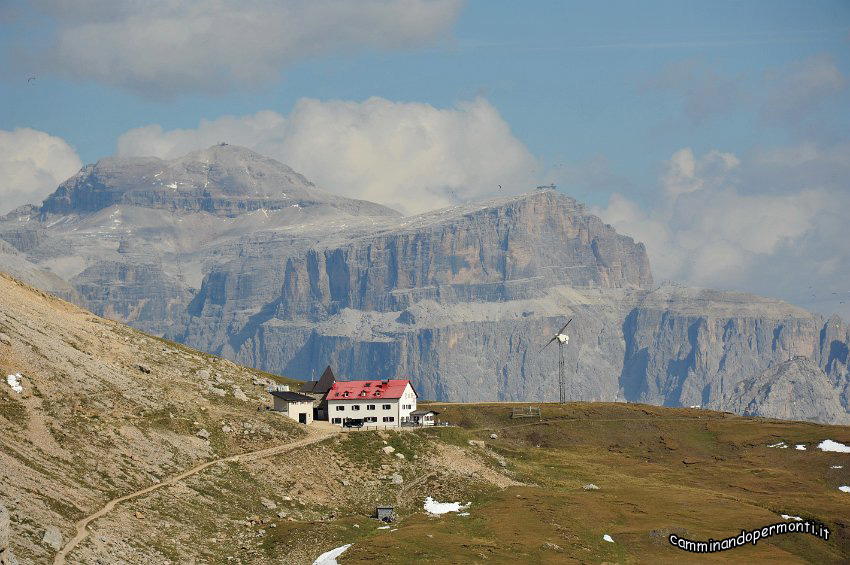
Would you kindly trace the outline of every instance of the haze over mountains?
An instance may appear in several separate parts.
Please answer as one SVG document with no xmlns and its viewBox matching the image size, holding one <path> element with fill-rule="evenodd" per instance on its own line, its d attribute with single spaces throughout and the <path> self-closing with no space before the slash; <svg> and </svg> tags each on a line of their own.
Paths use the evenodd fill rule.
<svg viewBox="0 0 850 565">
<path fill-rule="evenodd" d="M 637 401 L 674 406 L 704 405 L 746 413 L 838 423 L 848 423 L 850 329 L 838 318 L 827 319 L 780 301 L 739 293 L 654 284 L 645 247 L 611 228 L 574 200 L 549 189 L 405 217 L 381 205 L 339 197 L 320 189 L 285 165 L 237 146 L 219 145 L 169 161 L 152 158 L 109 158 L 83 168 L 40 205 L 20 208 L 0 221 L 0 268 L 102 315 L 248 365 L 298 378 L 310 378 L 316 368 L 331 364 L 342 377 L 411 377 L 422 397 L 440 400 L 552 400 L 557 398 L 557 352 L 538 349 L 569 317 L 575 318 L 567 351 L 568 393 L 571 399 Z M 809 361 L 788 363 L 799 355 Z"/>
</svg>

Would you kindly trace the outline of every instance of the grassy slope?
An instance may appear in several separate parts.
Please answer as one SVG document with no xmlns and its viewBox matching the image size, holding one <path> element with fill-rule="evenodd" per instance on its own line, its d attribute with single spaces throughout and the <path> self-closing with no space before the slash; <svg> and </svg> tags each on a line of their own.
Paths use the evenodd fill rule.
<svg viewBox="0 0 850 565">
<path fill-rule="evenodd" d="M 397 532 L 383 531 L 346 551 L 340 563 L 367 563 L 379 556 L 382 563 L 431 562 L 624 562 L 719 561 L 840 563 L 850 560 L 850 495 L 836 490 L 839 485 L 850 483 L 850 454 L 823 453 L 813 446 L 826 438 L 850 444 L 850 428 L 794 422 L 749 419 L 717 412 L 638 405 L 577 403 L 565 406 L 543 405 L 543 421 L 511 420 L 509 405 L 434 405 L 443 419 L 461 424 L 463 428 L 429 431 L 449 442 L 464 443 L 468 438 L 485 439 L 530 486 L 491 492 L 474 500 L 470 517 L 450 515 L 432 519 L 420 512 L 402 521 Z M 719 539 L 781 521 L 780 512 L 824 522 L 833 533 L 828 542 L 802 532 L 777 536 L 750 546 L 708 556 L 691 555 L 668 545 L 667 536 L 672 532 L 696 540 Z M 767 448 L 778 441 L 786 441 L 790 449 Z M 582 486 L 592 482 L 602 489 L 586 492 Z M 796 443 L 807 444 L 806 452 L 793 449 Z M 616 543 L 602 541 L 603 534 L 611 535 Z"/>
<path fill-rule="evenodd" d="M 47 562 L 55 551 L 40 540 L 48 526 L 56 526 L 67 541 L 73 533 L 73 522 L 101 507 L 108 499 L 137 490 L 207 459 L 278 444 L 304 435 L 297 425 L 275 413 L 257 409 L 270 403 L 259 380 L 270 378 L 279 382 L 295 382 L 243 367 L 134 330 L 92 314 L 21 283 L 0 273 L 0 398 L 0 498 L 12 514 L 13 549 L 22 562 Z M 17 394 L 6 385 L 6 374 L 22 372 L 23 393 Z M 220 375 L 225 396 L 212 395 L 200 375 L 205 371 L 210 384 Z M 236 400 L 231 387 L 240 386 L 250 400 Z M 211 433 L 208 443 L 195 435 L 202 427 Z M 226 434 L 221 427 L 226 420 L 233 429 Z M 251 424 L 251 433 L 243 433 L 243 422 Z"/>
</svg>

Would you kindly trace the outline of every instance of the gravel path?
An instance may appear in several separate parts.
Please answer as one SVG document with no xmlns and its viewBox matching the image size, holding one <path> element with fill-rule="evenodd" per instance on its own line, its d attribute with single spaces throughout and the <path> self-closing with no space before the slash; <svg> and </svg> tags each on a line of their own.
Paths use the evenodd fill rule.
<svg viewBox="0 0 850 565">
<path fill-rule="evenodd" d="M 88 526 L 95 520 L 107 514 L 114 509 L 117 504 L 148 494 L 162 488 L 173 485 L 182 480 L 199 473 L 212 465 L 224 462 L 251 461 L 272 456 L 321 441 L 339 432 L 337 426 L 308 427 L 308 436 L 297 441 L 264 449 L 207 461 L 161 482 L 123 496 L 110 500 L 98 511 L 76 522 L 76 534 L 54 557 L 53 565 L 65 565 L 67 555 L 89 535 Z"/>
</svg>

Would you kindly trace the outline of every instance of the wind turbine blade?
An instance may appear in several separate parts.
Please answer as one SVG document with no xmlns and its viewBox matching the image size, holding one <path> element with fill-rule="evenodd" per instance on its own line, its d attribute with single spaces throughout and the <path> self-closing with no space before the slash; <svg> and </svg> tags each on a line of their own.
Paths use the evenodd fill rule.
<svg viewBox="0 0 850 565">
<path fill-rule="evenodd" d="M 565 325 L 558 333 L 558 334 L 562 334 L 563 332 L 571 322 L 572 321 L 572 317 Z"/>
<path fill-rule="evenodd" d="M 550 344 L 557 339 L 557 336 L 555 336 L 545 345 L 544 345 L 537 354 L 542 353 L 543 350 Z"/>
</svg>

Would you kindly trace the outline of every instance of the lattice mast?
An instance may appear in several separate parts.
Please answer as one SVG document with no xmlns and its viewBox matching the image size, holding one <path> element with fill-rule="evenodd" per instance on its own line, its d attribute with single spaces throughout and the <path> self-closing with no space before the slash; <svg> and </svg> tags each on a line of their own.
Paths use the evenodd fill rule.
<svg viewBox="0 0 850 565">
<path fill-rule="evenodd" d="M 563 333 L 572 320 L 572 318 L 541 348 L 540 353 L 550 344 L 555 341 L 558 341 L 559 351 L 559 400 L 561 404 L 565 404 L 567 402 L 565 369 L 564 350 L 564 346 L 569 342 L 569 336 Z"/>
</svg>

